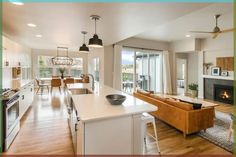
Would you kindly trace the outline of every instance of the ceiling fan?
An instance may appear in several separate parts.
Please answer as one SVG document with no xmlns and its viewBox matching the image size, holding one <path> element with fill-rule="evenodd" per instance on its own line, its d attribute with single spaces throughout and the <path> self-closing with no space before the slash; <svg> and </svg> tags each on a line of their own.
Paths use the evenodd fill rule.
<svg viewBox="0 0 236 157">
<path fill-rule="evenodd" d="M 235 30 L 235 28 L 228 29 L 222 30 L 218 27 L 218 18 L 222 15 L 218 14 L 214 16 L 216 22 L 216 26 L 214 28 L 212 32 L 204 31 L 191 31 L 189 32 L 198 33 L 206 33 L 214 35 L 213 36 L 212 38 L 215 39 L 220 33 L 224 33 L 231 32 Z"/>
</svg>

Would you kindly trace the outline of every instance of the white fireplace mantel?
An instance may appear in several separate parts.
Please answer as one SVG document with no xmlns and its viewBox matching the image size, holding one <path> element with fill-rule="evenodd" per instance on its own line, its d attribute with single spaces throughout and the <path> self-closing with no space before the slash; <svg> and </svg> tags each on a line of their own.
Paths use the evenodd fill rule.
<svg viewBox="0 0 236 157">
<path fill-rule="evenodd" d="M 225 80 L 234 80 L 234 77 L 232 76 L 218 76 L 206 75 L 202 75 L 203 78 L 218 79 Z"/>
</svg>

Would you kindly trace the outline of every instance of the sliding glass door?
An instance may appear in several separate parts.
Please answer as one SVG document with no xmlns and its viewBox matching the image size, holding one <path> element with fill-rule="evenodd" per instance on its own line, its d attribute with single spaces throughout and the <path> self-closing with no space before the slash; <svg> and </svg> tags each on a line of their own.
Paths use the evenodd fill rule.
<svg viewBox="0 0 236 157">
<path fill-rule="evenodd" d="M 132 93 L 134 91 L 135 79 L 134 67 L 135 67 L 134 61 L 135 55 L 134 51 L 131 51 L 127 49 L 124 49 L 122 52 L 122 59 L 121 74 L 122 72 L 121 84 L 122 90 L 127 93 Z"/>
<path fill-rule="evenodd" d="M 137 86 L 135 87 L 145 90 L 153 91 L 157 93 L 161 92 L 161 68 L 161 53 L 155 52 L 136 52 L 136 71 L 137 77 L 136 82 Z"/>
<path fill-rule="evenodd" d="M 162 77 L 162 65 L 161 52 L 155 51 L 139 50 L 137 49 L 133 50 L 127 49 L 123 49 L 122 54 L 122 89 L 124 92 L 131 93 L 135 90 L 137 89 L 150 90 L 155 92 L 156 93 L 160 93 L 162 89 L 162 85 L 161 81 Z"/>
<path fill-rule="evenodd" d="M 149 90 L 149 82 L 150 78 L 148 77 L 150 77 L 149 72 L 149 57 L 148 59 L 149 54 L 148 53 L 136 52 L 136 75 L 137 73 L 136 82 L 136 87 L 144 90 Z"/>
</svg>

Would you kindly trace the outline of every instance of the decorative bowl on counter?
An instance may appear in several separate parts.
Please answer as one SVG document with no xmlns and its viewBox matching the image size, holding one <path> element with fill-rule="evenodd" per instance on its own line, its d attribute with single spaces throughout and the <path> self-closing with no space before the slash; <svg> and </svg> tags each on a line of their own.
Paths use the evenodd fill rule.
<svg viewBox="0 0 236 157">
<path fill-rule="evenodd" d="M 115 105 L 120 105 L 126 100 L 126 96 L 125 96 L 118 94 L 110 94 L 112 95 L 107 95 L 106 98 L 110 103 L 110 104 Z"/>
</svg>

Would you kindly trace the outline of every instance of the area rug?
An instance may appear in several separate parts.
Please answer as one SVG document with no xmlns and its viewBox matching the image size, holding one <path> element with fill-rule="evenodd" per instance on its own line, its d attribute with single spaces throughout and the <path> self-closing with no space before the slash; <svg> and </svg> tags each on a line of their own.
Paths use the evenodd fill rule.
<svg viewBox="0 0 236 157">
<path fill-rule="evenodd" d="M 198 133 L 199 136 L 217 145 L 217 146 L 221 147 L 230 152 L 233 153 L 233 149 L 234 141 L 233 134 L 228 142 L 228 136 L 227 138 L 228 133 L 229 132 L 227 132 L 231 122 L 231 116 L 228 114 L 222 112 L 216 111 L 215 114 L 214 127 L 207 129 L 206 132 L 202 131 Z"/>
</svg>

